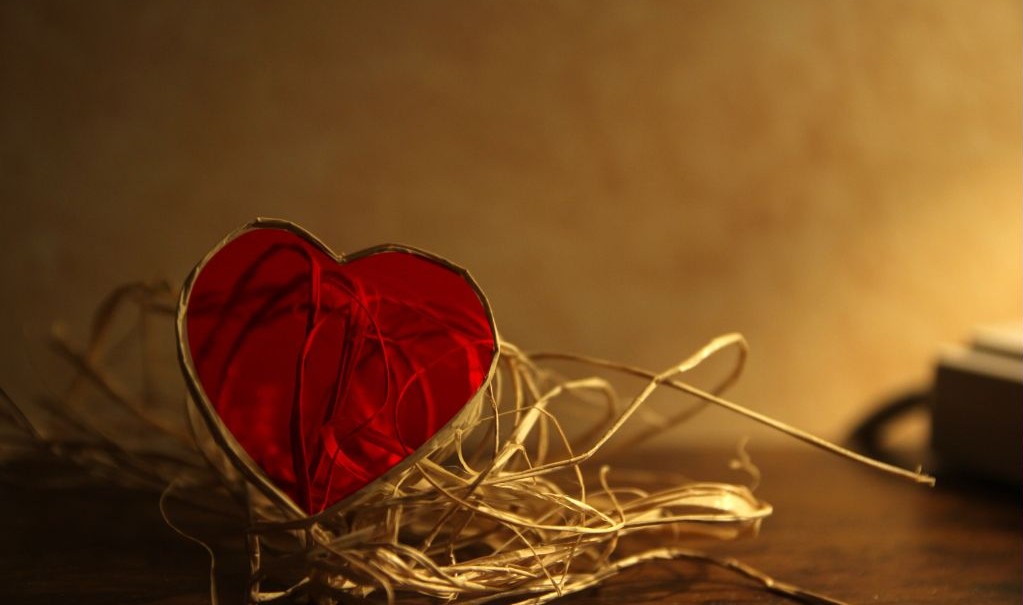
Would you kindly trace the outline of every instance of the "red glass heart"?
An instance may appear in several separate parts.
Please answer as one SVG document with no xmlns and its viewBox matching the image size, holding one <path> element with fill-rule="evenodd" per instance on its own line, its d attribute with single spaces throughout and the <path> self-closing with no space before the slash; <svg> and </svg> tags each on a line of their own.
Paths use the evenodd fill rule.
<svg viewBox="0 0 1023 605">
<path fill-rule="evenodd" d="M 210 406 L 248 456 L 274 484 L 307 513 L 317 513 L 361 489 L 415 452 L 466 406 L 488 381 L 496 354 L 496 334 L 482 295 L 464 272 L 440 260 L 410 249 L 391 247 L 372 249 L 341 261 L 309 235 L 288 224 L 271 226 L 261 223 L 238 232 L 200 264 L 183 294 L 178 329 L 186 333 L 181 350 L 202 404 Z"/>
</svg>

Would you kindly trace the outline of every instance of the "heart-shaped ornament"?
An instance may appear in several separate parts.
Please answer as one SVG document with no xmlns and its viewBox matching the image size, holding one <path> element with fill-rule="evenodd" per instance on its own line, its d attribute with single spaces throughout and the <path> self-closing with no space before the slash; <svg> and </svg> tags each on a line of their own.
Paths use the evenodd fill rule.
<svg viewBox="0 0 1023 605">
<path fill-rule="evenodd" d="M 183 287 L 177 317 L 179 355 L 189 388 L 215 439 L 247 478 L 272 497 L 306 514 L 317 514 L 349 498 L 386 474 L 405 468 L 445 438 L 449 428 L 472 421 L 496 365 L 498 339 L 488 303 L 468 273 L 445 260 L 412 248 L 388 245 L 340 256 L 291 222 L 261 219 L 231 234 L 197 265 Z"/>
</svg>

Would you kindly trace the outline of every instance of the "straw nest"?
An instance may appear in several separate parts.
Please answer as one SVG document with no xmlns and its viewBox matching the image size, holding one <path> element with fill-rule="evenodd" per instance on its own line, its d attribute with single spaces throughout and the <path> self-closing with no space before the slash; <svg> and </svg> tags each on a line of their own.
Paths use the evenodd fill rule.
<svg viewBox="0 0 1023 605">
<path fill-rule="evenodd" d="M 161 507 L 171 498 L 244 518 L 251 571 L 248 595 L 250 602 L 392 602 L 409 598 L 462 603 L 543 603 L 596 585 L 627 568 L 653 559 L 698 559 L 755 579 L 766 589 L 810 603 L 838 602 L 774 579 L 735 560 L 715 558 L 687 547 L 694 535 L 730 539 L 755 531 L 772 509 L 752 493 L 759 473 L 741 451 L 734 464 L 749 471 L 751 486 L 699 481 L 613 469 L 616 454 L 688 419 L 706 405 L 719 405 L 823 448 L 923 483 L 930 477 L 884 466 L 721 398 L 721 394 L 738 379 L 746 359 L 746 343 L 739 334 L 720 336 L 681 362 L 658 373 L 600 360 L 561 354 L 527 354 L 508 342 L 501 342 L 499 367 L 473 427 L 451 433 L 444 443 L 397 476 L 377 483 L 355 502 L 308 518 L 274 504 L 246 482 L 215 444 L 191 404 L 182 408 L 180 378 L 158 344 L 173 332 L 174 291 L 165 284 L 130 284 L 114 290 L 97 311 L 86 346 L 77 350 L 59 330 L 53 344 L 74 370 L 70 388 L 61 396 L 44 400 L 29 413 L 3 394 L 4 444 L 9 448 L 73 462 L 92 475 L 130 487 L 161 491 Z M 685 382 L 686 375 L 712 357 L 733 352 L 726 377 L 705 390 Z M 643 406 L 658 389 L 676 390 L 691 400 L 675 414 L 657 414 Z M 639 379 L 631 395 L 620 395 L 614 375 Z M 571 366 L 582 377 L 566 377 L 550 369 Z M 169 524 L 188 538 L 188 532 L 164 514 Z M 211 571 L 211 601 L 216 602 L 215 577 Z M 97 394 L 105 403 L 102 411 L 95 408 Z"/>
</svg>

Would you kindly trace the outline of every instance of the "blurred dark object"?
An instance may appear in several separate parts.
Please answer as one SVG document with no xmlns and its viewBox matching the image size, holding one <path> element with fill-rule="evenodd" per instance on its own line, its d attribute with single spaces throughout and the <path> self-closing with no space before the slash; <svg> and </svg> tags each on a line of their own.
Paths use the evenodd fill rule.
<svg viewBox="0 0 1023 605">
<path fill-rule="evenodd" d="M 852 445 L 866 454 L 891 463 L 910 466 L 923 462 L 935 465 L 935 471 L 942 479 L 987 481 L 1019 487 L 1023 473 L 1023 327 L 1016 325 L 978 327 L 969 346 L 949 345 L 944 347 L 938 357 L 933 385 L 930 389 L 906 393 L 884 404 L 860 423 L 851 436 Z M 930 450 L 923 438 L 913 448 L 895 447 L 885 439 L 886 433 L 913 415 L 930 414 Z"/>
<path fill-rule="evenodd" d="M 938 363 L 932 400 L 932 428 L 931 445 L 943 473 L 951 473 L 1015 484 L 1019 484 L 1023 475 L 1023 366 L 1023 329 L 1019 326 L 1003 326 L 978 329 L 970 346 L 948 346 L 942 352 Z"/>
</svg>

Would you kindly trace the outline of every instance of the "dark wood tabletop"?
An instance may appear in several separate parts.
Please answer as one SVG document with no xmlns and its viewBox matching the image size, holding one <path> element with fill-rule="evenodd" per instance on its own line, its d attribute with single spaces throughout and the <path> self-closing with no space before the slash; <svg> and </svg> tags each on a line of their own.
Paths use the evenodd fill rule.
<svg viewBox="0 0 1023 605">
<path fill-rule="evenodd" d="M 915 485 L 803 447 L 749 451 L 764 474 L 756 495 L 774 505 L 774 514 L 764 522 L 759 535 L 730 542 L 699 542 L 691 545 L 722 557 L 734 557 L 783 581 L 851 603 L 960 604 L 1005 604 L 1021 602 L 1021 508 L 1019 488 L 940 479 L 936 489 Z M 154 604 L 185 605 L 209 603 L 208 556 L 199 546 L 177 536 L 160 518 L 156 495 L 94 485 L 68 488 L 28 487 L 9 478 L 0 488 L 0 603 Z M 565 598 L 564 603 L 702 603 L 792 603 L 786 598 L 763 590 L 751 581 L 709 565 L 685 561 L 642 564 L 596 589 Z M 689 452 L 658 452 L 634 463 L 649 467 L 669 468 L 699 479 L 743 482 L 744 476 L 728 468 L 728 453 L 701 450 Z M 245 552 L 228 544 L 218 555 L 218 576 L 223 603 L 239 603 L 245 579 Z M 224 521 L 218 525 L 228 537 L 241 530 Z"/>
</svg>

